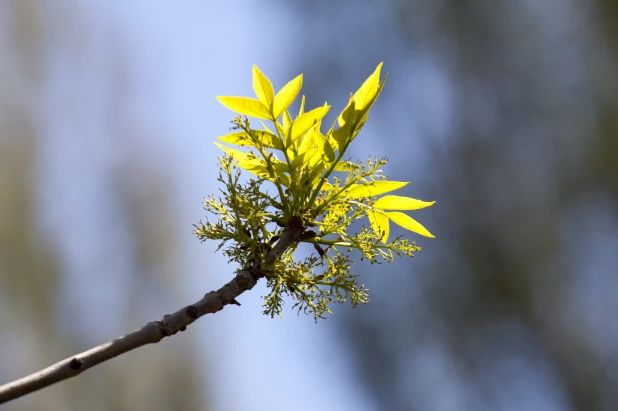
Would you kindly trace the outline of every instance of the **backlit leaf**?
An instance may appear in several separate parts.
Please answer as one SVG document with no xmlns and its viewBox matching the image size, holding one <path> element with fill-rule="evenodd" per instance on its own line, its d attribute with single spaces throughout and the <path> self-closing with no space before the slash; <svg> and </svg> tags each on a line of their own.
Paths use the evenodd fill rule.
<svg viewBox="0 0 618 411">
<path fill-rule="evenodd" d="M 351 138 L 351 132 L 355 114 L 355 103 L 352 97 L 350 97 L 348 104 L 339 116 L 337 120 L 339 127 L 330 134 L 332 145 L 341 152 L 344 150 Z"/>
<path fill-rule="evenodd" d="M 428 230 L 415 220 L 409 216 L 403 213 L 399 212 L 386 212 L 385 214 L 394 222 L 404 228 L 411 231 L 424 236 L 431 238 L 436 238 Z"/>
<path fill-rule="evenodd" d="M 285 109 L 289 107 L 297 96 L 302 86 L 303 78 L 303 74 L 301 74 L 286 84 L 277 94 L 274 99 L 273 108 L 273 114 L 275 119 L 279 117 Z"/>
<path fill-rule="evenodd" d="M 389 195 L 381 198 L 376 201 L 373 206 L 380 209 L 395 210 L 415 210 L 424 208 L 433 205 L 436 201 L 427 202 L 407 197 Z"/>
<path fill-rule="evenodd" d="M 268 131 L 260 130 L 252 130 L 253 135 L 255 136 L 262 147 L 267 147 L 282 150 L 284 149 L 281 139 L 277 136 Z M 249 135 L 244 131 L 240 132 L 232 133 L 218 138 L 219 140 L 229 144 L 235 144 L 241 146 L 256 146 Z"/>
<path fill-rule="evenodd" d="M 270 109 L 272 107 L 274 99 L 274 93 L 272 83 L 254 64 L 253 69 L 253 87 L 257 97 L 266 107 Z"/>
<path fill-rule="evenodd" d="M 375 98 L 378 92 L 378 86 L 380 82 L 380 74 L 383 63 L 381 61 L 378 65 L 374 72 L 372 73 L 354 95 L 354 100 L 356 104 L 356 109 L 361 110 L 365 108 L 365 106 Z"/>
<path fill-rule="evenodd" d="M 305 104 L 305 96 L 303 95 L 301 99 L 301 101 L 299 111 L 299 116 L 303 114 L 304 114 Z"/>
<path fill-rule="evenodd" d="M 410 183 L 406 182 L 386 181 L 380 180 L 362 184 L 356 184 L 351 187 L 348 192 L 348 195 L 353 198 L 364 198 L 376 196 L 382 194 L 399 189 Z"/>
<path fill-rule="evenodd" d="M 287 136 L 287 131 L 292 123 L 292 119 L 290 114 L 288 110 L 284 110 L 283 114 L 282 125 L 284 130 L 286 130 L 286 134 Z"/>
<path fill-rule="evenodd" d="M 316 108 L 296 118 L 293 122 L 290 131 L 289 135 L 291 140 L 293 141 L 306 132 L 313 126 L 318 122 L 329 112 L 330 106 L 326 105 L 321 107 Z"/>
<path fill-rule="evenodd" d="M 271 119 L 272 116 L 268 107 L 258 100 L 245 97 L 219 96 L 217 98 L 219 102 L 229 109 L 243 115 L 264 119 Z"/>
<path fill-rule="evenodd" d="M 369 210 L 368 212 L 368 216 L 371 226 L 374 231 L 380 238 L 383 243 L 387 242 L 389 234 L 389 222 L 387 216 L 382 213 L 377 211 Z"/>
<path fill-rule="evenodd" d="M 215 142 L 214 144 L 238 162 L 238 166 L 261 177 L 272 179 L 264 160 L 249 153 L 244 152 L 228 147 L 227 147 Z M 289 171 L 286 163 L 275 159 L 271 159 L 274 171 L 278 175 Z"/>
<path fill-rule="evenodd" d="M 342 128 L 345 124 L 352 123 L 354 119 L 354 114 L 356 110 L 356 103 L 353 97 L 354 96 L 350 96 L 348 103 L 342 112 L 338 117 L 338 125 Z"/>
<path fill-rule="evenodd" d="M 377 99 L 384 85 L 386 78 L 379 85 L 377 91 L 374 96 L 369 102 L 365 102 L 365 106 L 361 110 L 356 112 L 355 115 L 354 126 L 352 134 L 352 139 L 358 134 L 366 122 L 371 108 Z"/>
</svg>

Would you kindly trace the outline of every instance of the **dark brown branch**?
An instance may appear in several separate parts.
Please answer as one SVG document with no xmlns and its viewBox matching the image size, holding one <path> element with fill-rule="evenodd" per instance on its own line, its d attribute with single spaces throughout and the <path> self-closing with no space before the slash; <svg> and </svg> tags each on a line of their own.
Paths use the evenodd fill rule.
<svg viewBox="0 0 618 411">
<path fill-rule="evenodd" d="M 10 383 L 0 386 L 0 404 L 10 401 L 58 382 L 78 375 L 84 371 L 110 359 L 147 344 L 157 343 L 165 337 L 173 335 L 180 331 L 184 331 L 186 327 L 204 315 L 215 313 L 223 309 L 225 305 L 231 304 L 240 305 L 235 299 L 242 293 L 253 288 L 258 280 L 264 276 L 260 264 L 256 263 L 249 269 L 238 272 L 234 279 L 216 291 L 209 292 L 199 301 L 183 308 L 172 314 L 164 316 L 161 320 L 150 322 L 140 329 L 94 348 L 61 361 L 49 367 Z M 300 219 L 292 217 L 286 229 L 274 247 L 269 251 L 264 260 L 265 267 L 275 263 L 287 249 L 294 246 L 298 241 L 303 229 Z"/>
</svg>

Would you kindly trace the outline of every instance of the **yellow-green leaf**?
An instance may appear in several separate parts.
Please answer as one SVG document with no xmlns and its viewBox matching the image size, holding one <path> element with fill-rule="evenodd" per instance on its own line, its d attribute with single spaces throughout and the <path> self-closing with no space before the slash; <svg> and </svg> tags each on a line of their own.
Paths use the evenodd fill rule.
<svg viewBox="0 0 618 411">
<path fill-rule="evenodd" d="M 378 86 L 380 82 L 380 74 L 383 63 L 381 62 L 374 71 L 367 79 L 354 95 L 354 100 L 356 104 L 356 109 L 360 110 L 364 109 L 366 105 L 376 97 L 378 90 Z"/>
<path fill-rule="evenodd" d="M 282 125 L 284 130 L 286 130 L 286 133 L 292 123 L 292 119 L 290 114 L 288 110 L 284 110 L 283 112 L 283 116 Z"/>
<path fill-rule="evenodd" d="M 427 202 L 407 197 L 397 196 L 393 195 L 389 195 L 381 198 L 374 203 L 373 207 L 381 209 L 396 210 L 415 210 L 424 208 L 433 205 L 436 201 Z"/>
<path fill-rule="evenodd" d="M 263 161 L 255 156 L 251 156 L 247 153 L 228 147 L 222 145 L 215 142 L 214 144 L 237 161 L 239 166 L 257 175 L 262 176 L 264 174 L 269 175 L 268 171 Z"/>
<path fill-rule="evenodd" d="M 267 147 L 282 150 L 284 149 L 283 144 L 280 138 L 269 131 L 259 130 L 252 130 L 253 134 L 262 147 Z M 218 138 L 219 140 L 229 144 L 235 144 L 241 146 L 256 146 L 249 135 L 244 131 L 240 132 L 232 133 Z"/>
<path fill-rule="evenodd" d="M 319 183 L 321 174 L 324 170 L 324 162 L 317 156 L 312 159 L 316 162 L 314 164 L 310 164 L 311 170 L 309 177 L 309 181 L 313 189 L 315 189 Z M 314 160 L 317 159 L 317 161 Z"/>
<path fill-rule="evenodd" d="M 301 153 L 296 156 L 292 162 L 291 165 L 292 170 L 294 170 L 304 163 L 305 161 L 305 157 L 308 157 L 306 156 L 311 155 L 306 152 L 302 153 Z"/>
<path fill-rule="evenodd" d="M 222 145 L 215 142 L 214 144 L 238 162 L 238 166 L 261 177 L 266 178 L 271 181 L 275 181 L 279 177 L 280 182 L 289 184 L 289 179 L 284 173 L 289 171 L 288 165 L 281 161 L 274 159 L 270 159 L 276 176 L 274 178 L 269 171 L 264 160 L 253 155 L 228 147 Z"/>
<path fill-rule="evenodd" d="M 245 115 L 263 119 L 272 119 L 272 116 L 268 107 L 258 100 L 245 97 L 219 96 L 217 98 L 219 102 L 229 109 L 243 115 Z"/>
<path fill-rule="evenodd" d="M 386 215 L 380 212 L 369 210 L 368 212 L 368 216 L 371 226 L 374 231 L 380 238 L 383 243 L 387 242 L 389 234 L 389 221 Z"/>
<path fill-rule="evenodd" d="M 303 140 L 298 147 L 298 155 L 303 154 L 309 152 L 311 152 L 312 155 L 317 153 L 316 152 L 319 137 L 315 135 L 320 131 L 315 129 L 308 133 L 307 132 L 307 136 Z"/>
<path fill-rule="evenodd" d="M 353 139 L 360 131 L 366 122 L 371 108 L 377 99 L 384 85 L 386 78 L 379 84 L 377 91 L 371 100 L 367 102 L 366 100 L 364 103 L 364 107 L 360 110 L 355 113 L 354 125 L 353 130 L 351 134 Z"/>
<path fill-rule="evenodd" d="M 330 133 L 330 139 L 334 144 L 332 145 L 341 152 L 344 150 L 348 142 L 351 138 L 351 131 L 355 116 L 355 102 L 351 96 L 347 105 L 339 116 L 337 120 L 339 126 L 340 127 Z"/>
<path fill-rule="evenodd" d="M 388 181 L 379 180 L 373 182 L 362 184 L 356 184 L 351 187 L 348 192 L 348 195 L 353 198 L 364 198 L 376 196 L 382 194 L 399 189 L 410 183 L 406 182 Z"/>
<path fill-rule="evenodd" d="M 293 121 L 289 134 L 290 139 L 293 141 L 306 132 L 313 126 L 318 122 L 329 112 L 330 106 L 326 105 L 321 107 L 316 108 L 304 114 L 299 116 Z"/>
<path fill-rule="evenodd" d="M 304 114 L 305 102 L 305 96 L 303 95 L 301 99 L 300 108 L 299 107 L 299 112 L 298 116 Z"/>
<path fill-rule="evenodd" d="M 302 86 L 303 78 L 303 74 L 301 74 L 286 84 L 276 95 L 274 99 L 273 108 L 273 113 L 275 120 L 279 117 L 283 111 L 289 107 L 297 96 Z"/>
<path fill-rule="evenodd" d="M 223 136 L 218 137 L 218 140 L 230 144 L 235 144 L 241 146 L 250 146 L 254 145 L 250 137 L 245 131 L 233 133 Z"/>
<path fill-rule="evenodd" d="M 257 97 L 269 110 L 272 106 L 274 101 L 274 93 L 272 84 L 270 80 L 260 71 L 255 64 L 253 67 L 253 87 Z"/>
<path fill-rule="evenodd" d="M 317 130 L 315 134 L 316 134 L 316 140 L 318 145 L 318 149 L 323 160 L 325 164 L 331 164 L 335 159 L 335 154 L 333 149 L 327 138 L 323 134 Z"/>
<path fill-rule="evenodd" d="M 342 112 L 338 117 L 338 123 L 340 127 L 343 127 L 345 124 L 352 123 L 354 119 L 354 115 L 356 108 L 356 103 L 353 97 L 354 96 L 350 96 L 348 103 Z"/>
<path fill-rule="evenodd" d="M 391 220 L 402 227 L 406 229 L 421 235 L 431 238 L 435 238 L 427 229 L 415 220 L 409 216 L 403 213 L 399 212 L 385 212 L 386 216 Z"/>
<path fill-rule="evenodd" d="M 214 142 L 215 145 L 223 151 L 228 154 L 233 158 L 238 161 L 243 161 L 247 160 L 247 153 L 228 147 L 220 144 L 216 142 Z"/>
<path fill-rule="evenodd" d="M 282 173 L 278 173 L 276 178 L 274 179 L 270 179 L 271 181 L 278 180 L 275 182 L 277 182 L 286 187 L 290 187 L 290 179 L 287 174 Z"/>
</svg>

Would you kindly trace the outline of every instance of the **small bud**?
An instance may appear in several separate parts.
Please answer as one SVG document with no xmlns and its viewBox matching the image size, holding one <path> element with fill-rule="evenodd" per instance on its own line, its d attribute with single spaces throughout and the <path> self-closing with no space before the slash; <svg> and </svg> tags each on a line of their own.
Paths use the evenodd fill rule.
<svg viewBox="0 0 618 411">
<path fill-rule="evenodd" d="M 326 253 L 325 252 L 319 244 L 315 243 L 314 242 L 314 247 L 320 256 L 322 256 Z"/>
<path fill-rule="evenodd" d="M 301 240 L 305 241 L 313 238 L 316 237 L 317 233 L 315 231 L 311 230 L 307 231 L 306 231 L 301 234 Z"/>
</svg>

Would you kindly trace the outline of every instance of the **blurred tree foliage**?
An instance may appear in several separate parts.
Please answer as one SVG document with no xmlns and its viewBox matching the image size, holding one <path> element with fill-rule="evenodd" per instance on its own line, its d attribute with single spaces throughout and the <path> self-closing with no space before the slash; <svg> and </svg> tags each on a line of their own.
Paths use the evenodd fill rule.
<svg viewBox="0 0 618 411">
<path fill-rule="evenodd" d="M 393 83 L 399 83 L 400 93 L 385 93 L 393 105 L 382 113 L 383 123 L 375 128 L 389 135 L 366 136 L 367 144 L 374 144 L 373 155 L 391 154 L 391 164 L 399 162 L 399 168 L 390 172 L 400 176 L 405 170 L 427 185 L 425 197 L 438 200 L 440 215 L 428 225 L 441 227 L 435 230 L 442 250 L 427 250 L 406 274 L 385 270 L 389 275 L 363 277 L 374 288 L 372 309 L 351 315 L 343 322 L 348 346 L 357 360 L 358 373 L 383 410 L 504 409 L 618 410 L 618 316 L 615 294 L 618 286 L 618 1 L 543 2 L 472 0 L 357 2 L 355 0 L 295 2 L 299 25 L 316 35 L 303 44 L 303 55 L 312 57 L 298 63 L 316 82 L 305 87 L 329 91 L 354 82 L 339 77 L 354 67 L 370 67 L 374 61 L 387 60 Z M 411 153 L 385 153 L 382 144 L 399 135 Z M 388 131 L 386 124 L 401 124 L 401 115 L 405 112 L 408 132 Z M 437 172 L 428 176 L 415 163 L 430 163 Z"/>
<path fill-rule="evenodd" d="M 82 58 L 79 42 L 59 44 L 62 39 L 83 39 L 88 37 L 80 10 L 74 2 L 65 2 L 66 10 L 38 0 L 13 0 L 0 4 L 0 176 L 0 325 L 0 381 L 7 382 L 111 338 L 96 334 L 101 325 L 116 322 L 111 328 L 124 332 L 143 323 L 144 319 L 160 314 L 162 305 L 172 307 L 176 281 L 166 274 L 173 271 L 180 257 L 169 225 L 171 209 L 165 195 L 167 177 L 151 165 L 142 163 L 133 155 L 108 159 L 105 163 L 106 185 L 95 188 L 97 205 L 113 198 L 113 206 L 106 217 L 119 224 L 102 224 L 110 228 L 90 233 L 100 247 L 91 263 L 93 270 L 80 273 L 82 284 L 91 284 L 85 294 L 69 276 L 60 234 L 43 228 L 44 210 L 64 193 L 44 196 L 46 179 L 42 174 L 45 142 L 49 137 L 42 102 L 58 99 L 46 82 L 50 77 L 51 60 L 58 57 L 58 50 L 69 51 L 60 57 L 75 62 Z M 110 363 L 73 381 L 55 386 L 11 403 L 11 410 L 151 410 L 204 409 L 203 378 L 191 349 L 179 349 L 177 344 L 157 347 L 157 355 L 146 349 Z M 124 68 L 132 63 L 121 53 L 108 58 L 119 57 L 110 67 L 106 112 L 110 138 L 130 148 L 132 139 L 141 132 L 139 125 L 127 118 L 124 93 L 133 79 Z M 116 278 L 112 272 L 105 272 L 110 263 L 129 267 L 126 278 L 108 286 L 117 288 L 110 303 L 119 308 L 111 319 L 106 309 L 95 305 L 92 300 L 97 294 L 93 288 L 107 277 Z M 76 222 L 63 221 L 52 225 L 69 231 Z M 195 341 L 186 337 L 180 344 L 190 345 Z M 74 124 L 83 115 L 73 112 Z M 91 215 L 91 221 L 101 220 L 101 215 Z M 59 101 L 64 102 L 69 93 L 63 93 Z M 113 247 L 108 244 L 121 244 L 127 247 Z M 141 153 L 144 147 L 133 148 Z M 79 73 L 67 73 L 76 78 Z M 156 313 L 148 308 L 157 307 Z M 122 230 L 115 229 L 120 223 Z"/>
</svg>

